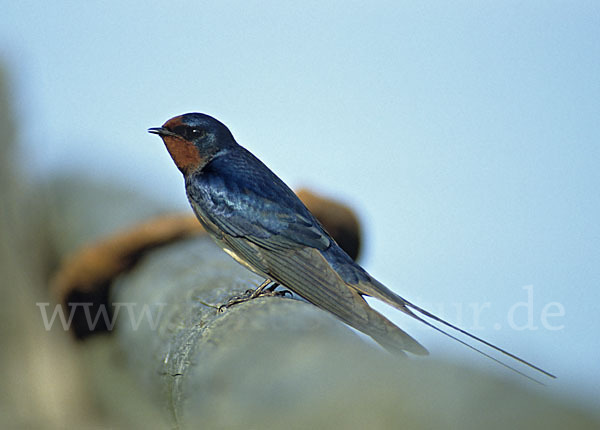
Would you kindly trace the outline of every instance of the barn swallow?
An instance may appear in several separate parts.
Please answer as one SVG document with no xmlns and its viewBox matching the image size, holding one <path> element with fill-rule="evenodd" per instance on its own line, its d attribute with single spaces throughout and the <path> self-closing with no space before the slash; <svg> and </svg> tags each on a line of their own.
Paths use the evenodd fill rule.
<svg viewBox="0 0 600 430">
<path fill-rule="evenodd" d="M 162 127 L 150 128 L 149 132 L 160 136 L 177 167 L 184 176 L 187 196 L 197 218 L 216 243 L 235 260 L 266 279 L 250 297 L 256 297 L 269 285 L 280 284 L 320 308 L 333 314 L 350 326 L 368 335 L 385 348 L 394 352 L 427 355 L 427 350 L 412 337 L 369 306 L 363 296 L 369 296 L 380 300 L 491 359 L 523 375 L 521 372 L 431 323 L 427 318 L 459 332 L 533 369 L 553 378 L 552 374 L 474 335 L 449 323 L 404 299 L 376 280 L 346 254 L 287 185 L 256 157 L 237 143 L 229 129 L 220 121 L 202 113 L 189 113 L 169 119 Z"/>
</svg>

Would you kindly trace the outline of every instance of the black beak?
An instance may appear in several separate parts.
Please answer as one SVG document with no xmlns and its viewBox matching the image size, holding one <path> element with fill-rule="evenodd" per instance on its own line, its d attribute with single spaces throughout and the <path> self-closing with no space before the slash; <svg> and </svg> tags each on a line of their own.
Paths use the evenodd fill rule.
<svg viewBox="0 0 600 430">
<path fill-rule="evenodd" d="M 167 129 L 163 127 L 157 127 L 153 128 L 149 128 L 148 131 L 149 133 L 158 135 L 162 137 L 163 136 L 176 136 L 178 135 L 174 133 Z"/>
</svg>

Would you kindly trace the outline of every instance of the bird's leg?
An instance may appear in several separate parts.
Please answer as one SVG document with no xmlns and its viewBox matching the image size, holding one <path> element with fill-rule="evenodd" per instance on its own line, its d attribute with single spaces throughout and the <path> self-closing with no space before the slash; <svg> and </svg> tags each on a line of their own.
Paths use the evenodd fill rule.
<svg viewBox="0 0 600 430">
<path fill-rule="evenodd" d="M 274 282 L 271 279 L 267 278 L 255 289 L 253 290 L 247 290 L 245 294 L 247 300 L 250 300 L 258 297 L 262 295 L 264 289 Z M 271 286 L 270 288 L 266 290 L 270 290 Z"/>
<path fill-rule="evenodd" d="M 284 297 L 287 293 L 291 298 L 294 294 L 289 290 L 284 289 L 280 291 L 275 291 L 278 286 L 280 286 L 281 285 L 275 282 L 268 288 L 267 288 L 265 293 L 261 294 L 262 295 L 267 295 L 280 296 Z"/>
<path fill-rule="evenodd" d="M 280 284 L 276 282 L 267 279 L 266 281 L 254 291 L 250 290 L 251 292 L 249 299 L 260 297 L 277 296 L 284 296 L 288 293 L 292 298 L 293 294 L 291 291 L 287 290 L 276 291 L 276 288 L 280 286 Z M 270 282 L 271 286 L 268 286 Z M 269 283 L 266 282 L 269 281 Z"/>
<path fill-rule="evenodd" d="M 222 305 L 218 308 L 221 312 L 224 308 L 228 308 L 234 305 L 248 301 L 259 297 L 274 296 L 285 296 L 288 292 L 291 296 L 291 292 L 285 290 L 280 292 L 274 290 L 280 285 L 268 278 L 255 289 L 253 290 L 247 290 L 244 295 L 231 298 L 228 302 Z"/>
<path fill-rule="evenodd" d="M 249 300 L 255 298 L 262 296 L 267 296 L 274 295 L 274 291 L 279 284 L 267 278 L 259 287 L 252 291 L 249 297 Z M 268 285 L 273 284 L 270 286 Z"/>
<path fill-rule="evenodd" d="M 273 282 L 267 278 L 264 282 L 259 285 L 255 290 L 247 290 L 244 295 L 232 297 L 228 302 L 220 306 L 219 307 L 219 311 L 223 311 L 226 308 L 228 308 L 234 305 L 248 301 L 258 297 L 262 294 L 264 289 Z"/>
<path fill-rule="evenodd" d="M 278 296 L 284 296 L 289 293 L 290 297 L 293 295 L 291 291 L 287 290 L 275 291 L 280 284 L 271 280 L 271 284 L 268 288 L 264 288 L 269 284 L 264 285 L 264 283 L 255 290 L 248 290 L 246 294 L 249 294 L 248 300 L 259 297 Z"/>
</svg>

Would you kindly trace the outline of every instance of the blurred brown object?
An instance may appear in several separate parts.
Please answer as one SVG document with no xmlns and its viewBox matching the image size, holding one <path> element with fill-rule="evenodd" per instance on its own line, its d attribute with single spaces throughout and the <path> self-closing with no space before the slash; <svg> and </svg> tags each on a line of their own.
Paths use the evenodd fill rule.
<svg viewBox="0 0 600 430">
<path fill-rule="evenodd" d="M 132 268 L 143 255 L 156 248 L 193 236 L 206 233 L 194 215 L 180 214 L 170 214 L 151 219 L 97 241 L 84 246 L 65 259 L 51 280 L 51 290 L 60 303 L 67 309 L 75 303 L 91 303 L 90 311 L 95 316 L 102 306 L 110 311 L 109 300 L 110 285 L 116 277 Z M 355 260 L 360 248 L 360 226 L 357 218 L 351 209 L 342 204 L 317 195 L 303 188 L 298 193 L 299 197 L 344 250 Z M 72 309 L 73 319 L 71 330 L 77 338 L 82 339 L 91 334 L 109 331 L 104 320 L 100 319 L 94 329 L 90 329 L 85 313 L 82 308 Z"/>
<path fill-rule="evenodd" d="M 195 218 L 181 214 L 172 214 L 154 218 L 123 231 L 119 232 L 93 243 L 87 244 L 65 259 L 51 281 L 51 291 L 65 307 L 69 308 L 69 303 L 92 303 L 91 310 L 95 313 L 100 305 L 107 305 L 110 284 L 117 276 L 131 269 L 142 256 L 153 249 L 193 235 L 205 232 Z M 91 333 L 86 322 L 84 312 L 81 308 L 73 310 L 73 319 L 72 330 L 77 338 L 83 338 Z M 98 332 L 106 331 L 105 322 L 101 319 L 93 331 Z"/>
</svg>

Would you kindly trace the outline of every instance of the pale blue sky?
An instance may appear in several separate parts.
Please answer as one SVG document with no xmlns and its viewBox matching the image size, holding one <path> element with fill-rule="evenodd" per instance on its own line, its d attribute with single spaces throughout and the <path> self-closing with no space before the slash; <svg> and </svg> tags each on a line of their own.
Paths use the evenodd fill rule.
<svg viewBox="0 0 600 430">
<path fill-rule="evenodd" d="M 216 116 L 230 127 L 239 142 L 263 160 L 292 187 L 307 185 L 355 206 L 364 222 L 367 242 L 362 262 L 371 273 L 403 296 L 438 311 L 444 305 L 446 317 L 559 375 L 547 390 L 581 396 L 600 409 L 600 321 L 598 310 L 600 275 L 600 172 L 600 2 L 521 1 L 441 2 L 296 2 L 218 2 L 204 6 L 173 2 L 150 5 L 146 2 L 39 2 L 6 2 L 0 20 L 0 55 L 11 73 L 28 163 L 41 178 L 53 171 L 71 169 L 123 183 L 187 211 L 182 181 L 160 141 L 145 130 L 183 112 L 200 111 Z M 436 358 L 444 355 L 488 369 L 496 366 L 389 310 L 385 312 L 426 343 Z M 533 323 L 538 330 L 514 330 L 509 323 L 510 308 L 527 299 L 533 291 Z M 543 307 L 554 302 L 546 312 L 566 312 L 547 320 L 561 330 L 549 330 L 540 322 Z M 475 329 L 470 303 L 486 306 L 481 313 L 481 329 Z M 527 318 L 525 307 L 515 307 L 514 322 L 522 326 Z M 455 303 L 463 303 L 462 319 L 453 308 Z"/>
</svg>

